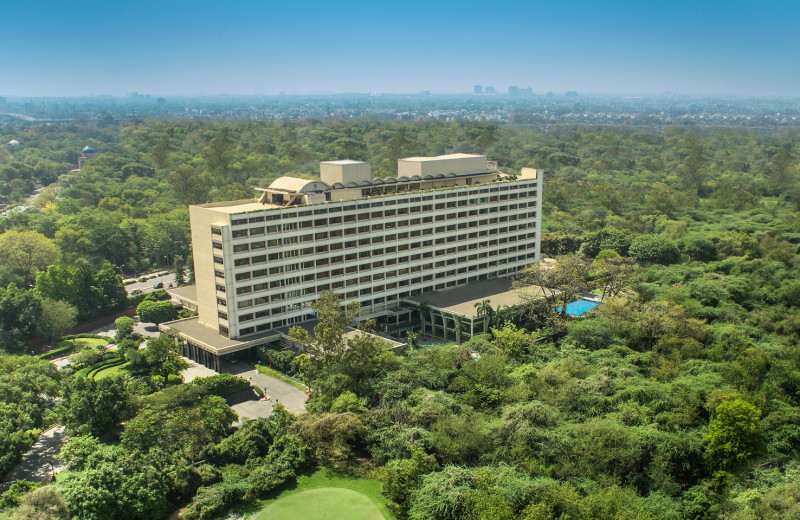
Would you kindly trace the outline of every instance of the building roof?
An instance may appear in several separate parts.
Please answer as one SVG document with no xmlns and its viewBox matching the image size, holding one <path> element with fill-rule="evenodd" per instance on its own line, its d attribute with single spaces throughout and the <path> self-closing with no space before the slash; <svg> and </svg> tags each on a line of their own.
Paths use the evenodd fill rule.
<svg viewBox="0 0 800 520">
<path fill-rule="evenodd" d="M 328 185 L 319 179 L 305 179 L 287 176 L 283 176 L 278 178 L 270 184 L 269 188 L 284 191 L 292 192 L 315 191 L 320 191 L 320 189 L 330 189 Z M 320 184 L 324 185 L 324 188 L 317 186 Z"/>
<path fill-rule="evenodd" d="M 491 305 L 495 309 L 501 306 L 512 306 L 523 302 L 526 298 L 539 295 L 544 296 L 546 290 L 548 294 L 556 291 L 538 286 L 531 286 L 518 289 L 512 288 L 512 281 L 500 278 L 494 278 L 470 283 L 466 285 L 447 290 L 424 293 L 418 296 L 405 299 L 418 303 L 425 303 L 429 306 L 449 313 L 472 317 L 478 316 L 476 305 L 485 300 L 489 300 Z"/>
<path fill-rule="evenodd" d="M 8 142 L 8 145 L 16 146 L 20 144 L 19 140 L 13 139 Z"/>
<path fill-rule="evenodd" d="M 369 164 L 363 161 L 351 160 L 333 160 L 331 161 L 321 161 L 320 165 L 321 164 L 343 165 L 352 164 Z"/>
<path fill-rule="evenodd" d="M 158 328 L 163 331 L 171 330 L 178 334 L 181 338 L 197 345 L 217 355 L 224 355 L 271 342 L 280 339 L 280 335 L 276 331 L 271 331 L 260 334 L 249 336 L 243 339 L 232 339 L 221 336 L 217 329 L 201 324 L 196 317 L 161 323 Z"/>
<path fill-rule="evenodd" d="M 167 293 L 176 298 L 180 300 L 185 300 L 195 304 L 197 304 L 197 292 L 196 285 L 185 285 L 172 288 L 166 290 Z"/>
<path fill-rule="evenodd" d="M 96 153 L 94 149 L 88 145 L 83 148 L 82 153 L 86 154 L 87 153 Z"/>
<path fill-rule="evenodd" d="M 410 157 L 400 159 L 403 161 L 426 162 L 433 161 L 437 161 L 451 159 L 476 158 L 483 157 L 483 155 L 475 154 L 456 153 L 452 154 L 448 154 L 430 157 Z"/>
</svg>

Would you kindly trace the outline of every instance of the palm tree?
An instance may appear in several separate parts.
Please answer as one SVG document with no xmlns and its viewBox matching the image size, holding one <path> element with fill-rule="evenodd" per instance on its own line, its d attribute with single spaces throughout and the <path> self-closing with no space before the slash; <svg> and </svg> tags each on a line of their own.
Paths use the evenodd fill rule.
<svg viewBox="0 0 800 520">
<path fill-rule="evenodd" d="M 421 329 L 423 336 L 425 333 L 425 317 L 426 313 L 431 313 L 431 307 L 425 301 L 419 304 L 417 309 L 419 313 L 420 317 L 421 325 Z"/>
<path fill-rule="evenodd" d="M 494 312 L 489 300 L 484 300 L 473 305 L 477 310 L 477 314 L 479 317 L 483 317 L 484 325 L 484 333 L 488 332 L 488 328 L 489 322 Z"/>
<path fill-rule="evenodd" d="M 456 339 L 456 343 L 461 344 L 461 337 L 462 327 L 464 316 L 460 315 L 454 315 L 454 324 Z"/>
</svg>

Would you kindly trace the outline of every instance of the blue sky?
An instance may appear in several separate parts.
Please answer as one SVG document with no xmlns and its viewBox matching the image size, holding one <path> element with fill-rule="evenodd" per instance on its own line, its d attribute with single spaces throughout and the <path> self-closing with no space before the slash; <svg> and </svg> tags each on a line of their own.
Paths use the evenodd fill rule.
<svg viewBox="0 0 800 520">
<path fill-rule="evenodd" d="M 576 90 L 583 93 L 657 93 L 745 95 L 800 95 L 800 38 L 796 26 L 800 17 L 799 1 L 572 0 L 567 2 L 410 0 L 341 1 L 132 1 L 1 0 L 0 5 L 0 96 L 22 96 L 110 94 L 120 96 L 133 91 L 158 95 L 316 93 L 321 92 L 469 92 L 474 84 L 492 85 L 502 92 L 510 85 L 533 88 L 534 92 Z"/>
</svg>

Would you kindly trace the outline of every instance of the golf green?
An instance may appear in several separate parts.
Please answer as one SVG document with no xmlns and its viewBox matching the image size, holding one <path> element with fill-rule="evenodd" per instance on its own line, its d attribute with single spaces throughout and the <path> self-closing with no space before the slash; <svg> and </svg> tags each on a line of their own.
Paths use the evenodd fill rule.
<svg viewBox="0 0 800 520">
<path fill-rule="evenodd" d="M 253 520 L 337 520 L 341 519 L 356 520 L 384 520 L 383 516 L 379 510 L 367 496 L 357 491 L 341 488 L 328 487 L 307 490 L 290 495 L 275 502 L 260 512 Z"/>
</svg>

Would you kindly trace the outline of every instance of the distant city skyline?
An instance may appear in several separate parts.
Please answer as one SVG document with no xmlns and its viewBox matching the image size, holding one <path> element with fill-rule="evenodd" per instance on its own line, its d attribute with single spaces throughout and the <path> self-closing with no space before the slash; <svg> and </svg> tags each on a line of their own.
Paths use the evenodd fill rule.
<svg viewBox="0 0 800 520">
<path fill-rule="evenodd" d="M 653 2 L 577 0 L 564 5 L 548 2 L 407 1 L 399 4 L 374 2 L 242 1 L 228 4 L 204 1 L 76 2 L 44 1 L 6 3 L 0 12 L 0 43 L 5 52 L 0 64 L 0 96 L 58 96 L 125 95 L 133 91 L 156 96 L 238 94 L 244 95 L 317 94 L 352 92 L 407 93 L 471 93 L 475 85 L 492 86 L 503 95 L 510 86 L 532 89 L 533 93 L 576 91 L 582 94 L 660 94 L 667 92 L 689 95 L 793 96 L 800 94 L 800 69 L 794 66 L 800 45 L 793 34 L 800 6 L 786 1 L 691 1 Z"/>
</svg>

